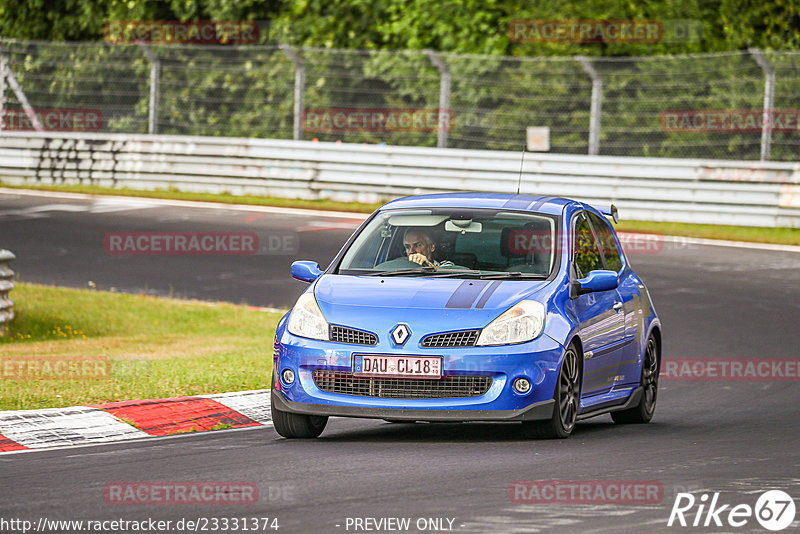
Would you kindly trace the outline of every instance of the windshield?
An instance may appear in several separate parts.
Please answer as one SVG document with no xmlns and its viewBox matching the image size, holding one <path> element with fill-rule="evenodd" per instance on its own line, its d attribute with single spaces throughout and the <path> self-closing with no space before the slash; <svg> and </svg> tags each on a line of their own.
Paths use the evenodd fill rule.
<svg viewBox="0 0 800 534">
<path fill-rule="evenodd" d="M 379 213 L 358 234 L 344 254 L 338 268 L 338 273 L 378 276 L 427 276 L 463 278 L 547 278 L 553 271 L 555 263 L 557 217 L 545 215 L 492 209 L 437 208 L 433 209 L 392 210 Z"/>
</svg>

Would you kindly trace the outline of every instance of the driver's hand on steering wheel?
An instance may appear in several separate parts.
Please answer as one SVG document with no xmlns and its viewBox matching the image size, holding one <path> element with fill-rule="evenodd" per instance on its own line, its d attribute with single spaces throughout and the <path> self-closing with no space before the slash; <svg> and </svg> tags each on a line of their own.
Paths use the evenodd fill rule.
<svg viewBox="0 0 800 534">
<path fill-rule="evenodd" d="M 435 267 L 428 259 L 425 255 L 419 253 L 409 254 L 408 259 L 411 261 L 420 265 L 427 265 Z"/>
</svg>

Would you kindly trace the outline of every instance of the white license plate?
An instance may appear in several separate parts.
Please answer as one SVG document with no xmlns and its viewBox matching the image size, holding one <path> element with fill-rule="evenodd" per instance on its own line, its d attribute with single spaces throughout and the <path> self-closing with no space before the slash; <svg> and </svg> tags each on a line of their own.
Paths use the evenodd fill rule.
<svg viewBox="0 0 800 534">
<path fill-rule="evenodd" d="M 442 357 L 436 357 L 398 356 L 380 355 L 354 355 L 353 368 L 354 374 L 365 376 L 386 377 L 442 378 Z"/>
</svg>

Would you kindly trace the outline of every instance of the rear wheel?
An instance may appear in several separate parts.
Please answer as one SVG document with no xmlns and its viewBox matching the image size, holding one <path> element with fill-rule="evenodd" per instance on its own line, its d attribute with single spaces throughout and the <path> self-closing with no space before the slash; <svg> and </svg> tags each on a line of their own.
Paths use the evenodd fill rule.
<svg viewBox="0 0 800 534">
<path fill-rule="evenodd" d="M 652 419 L 656 406 L 658 389 L 659 361 L 658 346 L 655 339 L 651 334 L 647 344 L 642 369 L 641 380 L 640 384 L 643 390 L 642 398 L 637 406 L 626 410 L 612 412 L 611 417 L 615 423 L 624 424 L 636 424 L 647 423 Z"/>
<path fill-rule="evenodd" d="M 560 439 L 569 437 L 575 426 L 580 399 L 581 385 L 581 368 L 577 348 L 571 343 L 564 356 L 554 394 L 555 405 L 552 417 L 545 421 L 538 421 L 522 422 L 523 433 L 527 438 Z"/>
<path fill-rule="evenodd" d="M 280 411 L 271 406 L 271 412 L 273 425 L 278 434 L 286 438 L 294 438 L 305 439 L 318 437 L 324 429 L 328 420 L 328 416 L 319 416 L 289 413 Z"/>
</svg>

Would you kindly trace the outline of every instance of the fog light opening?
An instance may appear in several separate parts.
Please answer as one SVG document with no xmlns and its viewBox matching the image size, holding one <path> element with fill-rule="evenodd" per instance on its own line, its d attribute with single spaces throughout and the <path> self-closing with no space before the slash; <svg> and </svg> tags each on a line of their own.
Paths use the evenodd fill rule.
<svg viewBox="0 0 800 534">
<path fill-rule="evenodd" d="M 531 384 L 529 380 L 525 378 L 518 378 L 514 380 L 513 385 L 514 390 L 522 394 L 528 393 L 531 389 Z"/>
<path fill-rule="evenodd" d="M 295 380 L 295 376 L 294 372 L 290 369 L 285 369 L 282 373 L 282 378 L 283 382 L 287 385 L 291 385 L 294 381 Z"/>
</svg>

